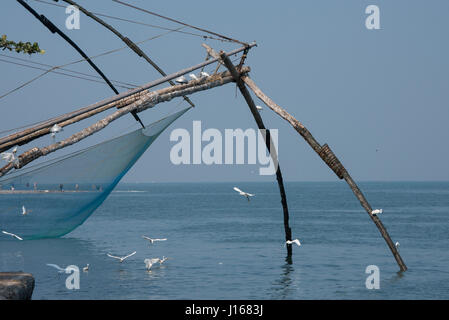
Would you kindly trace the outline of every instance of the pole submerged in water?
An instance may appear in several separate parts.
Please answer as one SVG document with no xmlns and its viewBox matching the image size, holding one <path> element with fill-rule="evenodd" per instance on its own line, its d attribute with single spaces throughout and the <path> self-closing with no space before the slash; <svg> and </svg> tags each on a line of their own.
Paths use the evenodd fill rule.
<svg viewBox="0 0 449 320">
<path fill-rule="evenodd" d="M 262 101 L 272 110 L 279 115 L 285 120 L 289 122 L 293 127 L 306 141 L 320 157 L 334 172 L 340 179 L 344 179 L 347 183 L 380 232 L 382 236 L 385 240 L 393 255 L 401 271 L 406 271 L 407 268 L 385 227 L 378 216 L 372 214 L 372 209 L 365 197 L 346 169 L 339 160 L 327 144 L 321 146 L 303 124 L 302 124 L 281 107 L 275 103 L 259 89 L 252 79 L 250 79 L 247 75 L 243 75 L 242 80 L 255 94 Z"/>
<path fill-rule="evenodd" d="M 276 167 L 276 176 L 279 188 L 283 210 L 285 236 L 285 240 L 292 240 L 291 229 L 289 225 L 289 215 L 287 202 L 285 189 L 283 181 L 283 178 L 278 159 L 276 149 L 273 145 L 270 134 L 270 131 L 266 128 L 253 100 L 249 92 L 241 78 L 241 74 L 235 67 L 227 55 L 223 52 L 220 52 L 220 57 L 225 65 L 228 69 L 233 77 L 240 91 L 245 99 L 256 122 L 259 129 L 265 131 L 266 135 L 262 134 L 265 139 L 267 149 L 271 156 Z M 287 250 L 287 262 L 291 264 L 292 250 L 292 244 L 286 244 Z"/>
</svg>

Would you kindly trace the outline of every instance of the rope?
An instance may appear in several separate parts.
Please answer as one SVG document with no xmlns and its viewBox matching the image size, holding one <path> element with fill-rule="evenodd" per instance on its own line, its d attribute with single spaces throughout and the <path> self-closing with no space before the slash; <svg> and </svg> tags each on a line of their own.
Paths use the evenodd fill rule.
<svg viewBox="0 0 449 320">
<path fill-rule="evenodd" d="M 11 59 L 25 62 L 36 65 L 53 68 L 55 66 L 47 64 L 37 62 L 25 59 L 7 55 L 5 54 L 1 54 L 0 52 L 0 56 L 2 56 Z M 90 74 L 77 71 L 65 68 L 58 68 L 61 70 L 80 75 L 99 79 L 103 79 L 99 76 Z M 112 82 L 126 86 L 123 88 L 134 88 L 138 86 L 138 85 L 133 84 L 117 80 L 112 80 L 111 78 L 111 82 Z M 40 69 L 43 70 L 48 70 L 46 69 Z"/>
<path fill-rule="evenodd" d="M 156 13 L 142 8 L 137 7 L 128 3 L 123 2 L 119 0 L 112 0 L 112 1 L 135 9 L 158 17 L 175 23 L 201 31 L 207 33 L 217 36 L 223 39 L 241 44 L 246 46 L 249 44 L 238 40 L 210 31 L 202 28 L 191 25 L 178 20 L 173 19 Z"/>
<path fill-rule="evenodd" d="M 225 42 L 232 42 L 232 41 L 220 38 L 189 32 L 185 31 L 181 31 L 178 29 L 173 29 L 166 27 L 156 25 L 128 19 L 122 18 L 101 13 L 95 12 L 91 12 L 96 15 L 124 22 L 145 26 L 162 30 L 174 31 L 175 32 L 198 37 L 205 39 L 208 39 L 220 41 Z M 62 8 L 66 8 L 66 6 L 60 4 L 52 3 L 46 1 L 40 0 L 34 0 L 34 1 L 49 5 L 50 5 Z"/>
<path fill-rule="evenodd" d="M 98 83 L 105 84 L 107 84 L 103 81 L 97 80 L 79 76 L 74 75 L 62 72 L 54 71 L 52 71 L 53 73 L 70 77 Z M 0 62 L 8 63 L 33 69 L 42 70 L 46 70 L 46 69 L 39 67 L 24 64 L 6 60 L 0 59 Z M 131 89 L 136 87 L 138 86 L 132 86 L 134 87 L 120 85 L 116 84 L 116 86 L 127 89 Z"/>
<path fill-rule="evenodd" d="M 82 62 L 86 61 L 88 60 L 84 58 L 79 60 L 78 60 L 62 65 L 53 67 L 47 70 L 41 74 L 29 80 L 17 87 L 0 96 L 0 100 L 18 90 L 39 79 L 45 75 L 53 71 L 54 70 L 59 69 L 64 67 Z M 123 50 L 128 48 L 128 46 L 124 46 L 119 48 L 108 51 L 94 56 L 88 57 L 90 60 L 110 54 Z M 159 38 L 172 32 L 174 31 L 167 31 L 167 32 L 160 34 L 139 42 L 136 43 L 139 44 Z M 181 28 L 177 28 L 179 29 L 183 28 L 182 26 Z"/>
</svg>

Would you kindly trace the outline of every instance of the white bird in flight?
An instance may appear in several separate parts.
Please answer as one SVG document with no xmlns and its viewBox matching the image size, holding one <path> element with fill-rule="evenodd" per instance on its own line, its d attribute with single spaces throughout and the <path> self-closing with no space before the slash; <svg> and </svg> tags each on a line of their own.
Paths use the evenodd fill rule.
<svg viewBox="0 0 449 320">
<path fill-rule="evenodd" d="M 197 76 L 195 74 L 191 73 L 190 75 L 189 73 L 190 78 L 192 78 L 194 80 L 199 80 Z"/>
<path fill-rule="evenodd" d="M 177 77 L 179 78 L 175 79 L 175 82 L 182 84 L 184 84 L 188 83 L 188 81 L 184 76 L 180 76 L 182 77 Z"/>
<path fill-rule="evenodd" d="M 250 199 L 249 197 L 255 196 L 255 194 L 252 194 L 244 192 L 238 188 L 236 187 L 233 188 L 233 189 L 238 192 L 239 192 L 239 194 L 246 197 L 249 203 Z"/>
<path fill-rule="evenodd" d="M 107 255 L 112 258 L 119 260 L 120 264 L 121 263 L 126 259 L 134 255 L 135 253 L 136 255 L 136 251 L 134 251 L 134 252 L 126 256 L 122 257 L 114 256 L 108 253 Z"/>
<path fill-rule="evenodd" d="M 59 273 L 65 273 L 66 271 L 66 269 L 64 269 L 55 264 L 47 264 L 47 266 L 50 266 L 58 270 Z"/>
<path fill-rule="evenodd" d="M 372 210 L 371 213 L 373 216 L 377 216 L 377 214 L 381 214 L 383 210 L 381 209 L 374 209 L 376 210 Z"/>
<path fill-rule="evenodd" d="M 2 233 L 13 237 L 19 240 L 23 240 L 22 238 L 15 234 L 4 231 L 2 231 Z"/>
<path fill-rule="evenodd" d="M 301 246 L 301 244 L 299 240 L 297 239 L 293 240 L 288 240 L 287 239 L 286 244 L 291 244 L 295 243 L 299 246 Z"/>
<path fill-rule="evenodd" d="M 57 124 L 55 124 L 51 129 L 50 131 L 51 133 L 52 138 L 55 138 L 56 134 L 64 130 L 63 129 L 63 128 Z"/>
<path fill-rule="evenodd" d="M 168 257 L 163 256 L 162 260 L 161 258 L 159 262 L 161 264 L 165 262 L 165 261 L 169 259 Z"/>
<path fill-rule="evenodd" d="M 146 266 L 147 270 L 150 270 L 152 266 L 156 263 L 159 263 L 160 265 L 170 258 L 163 256 L 163 258 L 162 259 L 158 258 L 145 259 L 144 262 Z"/>
<path fill-rule="evenodd" d="M 161 239 L 146 237 L 148 236 L 143 236 L 141 237 L 149 241 L 150 241 L 151 245 L 152 244 L 157 241 L 165 241 L 168 239 L 166 238 Z"/>
<path fill-rule="evenodd" d="M 144 262 L 147 270 L 150 270 L 152 266 L 156 263 L 161 261 L 161 259 L 159 258 L 153 258 L 149 259 L 145 259 Z"/>
<path fill-rule="evenodd" d="M 88 264 L 84 267 L 83 268 L 83 272 L 88 272 L 89 268 L 89 264 Z"/>
<path fill-rule="evenodd" d="M 22 215 L 27 215 L 27 214 L 32 212 L 32 210 L 28 210 L 24 207 L 26 206 L 22 206 Z"/>
<path fill-rule="evenodd" d="M 11 151 L 13 152 L 5 152 L 0 154 L 1 158 L 9 163 L 14 162 L 18 159 L 15 158 L 15 154 L 17 153 L 17 147 L 16 147 Z"/>
</svg>

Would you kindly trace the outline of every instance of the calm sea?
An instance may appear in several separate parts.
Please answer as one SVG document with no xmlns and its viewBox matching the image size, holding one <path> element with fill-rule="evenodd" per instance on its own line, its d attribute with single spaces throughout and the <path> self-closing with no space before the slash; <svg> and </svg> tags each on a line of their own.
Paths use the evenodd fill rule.
<svg viewBox="0 0 449 320">
<path fill-rule="evenodd" d="M 36 283 L 33 299 L 449 299 L 449 183 L 377 182 L 359 184 L 374 208 L 383 208 L 381 217 L 393 240 L 400 242 L 400 252 L 409 270 L 401 274 L 392 255 L 374 224 L 362 209 L 350 190 L 343 182 L 305 183 L 286 183 L 293 237 L 301 239 L 302 247 L 293 246 L 293 264 L 285 262 L 283 218 L 278 189 L 275 183 L 244 183 L 120 184 L 105 202 L 84 224 L 63 238 L 25 241 L 0 241 L 0 271 L 23 271 L 33 273 Z M 89 272 L 80 271 L 80 290 L 68 290 L 65 285 L 67 275 L 59 273 L 46 263 L 53 263 L 63 267 L 76 264 L 80 269 L 89 263 Z M 368 275 L 365 271 L 368 265 L 377 265 L 380 271 L 380 289 L 368 290 L 364 284 Z M 144 258 L 171 257 L 162 265 L 146 271 Z M 232 189 L 235 185 L 245 191 L 257 194 L 249 202 Z M 134 251 L 138 252 L 121 264 L 106 254 L 125 255 Z M 141 235 L 168 240 L 150 245 Z"/>
</svg>

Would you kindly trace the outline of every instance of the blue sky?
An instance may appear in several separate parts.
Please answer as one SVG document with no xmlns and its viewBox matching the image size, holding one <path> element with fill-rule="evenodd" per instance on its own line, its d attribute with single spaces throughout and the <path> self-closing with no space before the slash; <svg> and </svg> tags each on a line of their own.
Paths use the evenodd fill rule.
<svg viewBox="0 0 449 320">
<path fill-rule="evenodd" d="M 252 68 L 251 77 L 264 91 L 305 125 L 321 144 L 328 143 L 356 180 L 449 180 L 448 158 L 449 116 L 449 54 L 447 17 L 449 13 L 449 2 L 444 0 L 422 1 L 363 1 L 359 0 L 323 1 L 227 1 L 225 6 L 220 2 L 202 1 L 158 1 L 128 0 L 135 5 L 248 42 L 255 40 L 259 45 L 250 52 L 247 63 Z M 192 121 L 201 119 L 203 129 L 255 128 L 255 123 L 241 96 L 237 95 L 234 84 L 191 96 L 197 106 L 161 135 L 125 178 L 127 182 L 170 181 L 269 181 L 275 178 L 257 175 L 258 165 L 173 165 L 168 157 L 174 143 L 169 140 L 170 132 L 177 127 L 192 131 Z M 50 74 L 19 91 L 0 100 L 0 131 L 39 121 L 96 102 L 113 94 L 106 85 Z M 78 59 L 79 55 L 57 36 L 53 35 L 15 1 L 9 0 L 1 3 L 0 34 L 6 34 L 12 40 L 37 41 L 47 54 L 29 57 L 4 51 L 0 53 L 54 65 L 61 65 Z M 305 142 L 287 123 L 265 108 L 263 117 L 267 127 L 279 129 L 279 157 L 285 180 L 304 181 L 333 181 L 337 179 Z M 163 37 L 144 43 L 141 48 L 168 73 L 204 61 L 205 54 L 200 37 L 172 33 Z M 121 47 L 123 43 L 111 33 L 82 14 L 80 30 L 65 30 L 66 15 L 64 9 L 28 0 L 31 6 L 48 17 L 71 37 L 90 55 Z M 135 84 L 142 84 L 160 77 L 149 65 L 127 49 L 95 60 L 109 78 Z M 93 11 L 172 28 L 176 25 L 106 0 L 77 1 Z M 0 95 L 42 72 L 0 62 Z M 104 18 L 133 40 L 138 41 L 160 34 L 161 30 Z M 93 144 L 133 126 L 132 118 L 128 117 L 102 134 L 88 139 L 83 145 Z M 372 4 L 379 6 L 381 30 L 365 29 L 365 8 Z M 142 117 L 147 123 L 184 105 L 173 102 L 143 113 Z M 226 43 L 208 40 L 208 44 L 218 50 L 236 48 Z M 87 64 L 72 66 L 82 72 L 93 73 Z M 65 136 L 75 131 L 76 127 L 65 130 Z"/>
</svg>

